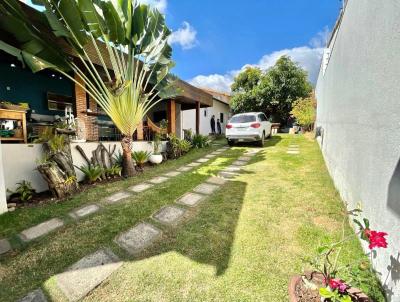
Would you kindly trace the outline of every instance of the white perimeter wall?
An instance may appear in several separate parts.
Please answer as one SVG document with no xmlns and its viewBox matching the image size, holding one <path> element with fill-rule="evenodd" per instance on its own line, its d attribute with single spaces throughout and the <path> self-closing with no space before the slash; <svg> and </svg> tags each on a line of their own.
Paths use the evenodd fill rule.
<svg viewBox="0 0 400 302">
<path fill-rule="evenodd" d="M 222 133 L 224 133 L 228 118 L 230 118 L 230 109 L 228 105 L 219 101 L 213 100 L 213 107 L 203 108 L 200 109 L 200 134 L 207 135 L 211 133 L 211 127 L 210 122 L 212 115 L 215 115 L 215 124 L 220 116 L 220 112 L 224 113 L 224 121 L 221 125 Z M 192 129 L 193 133 L 195 133 L 196 127 L 196 109 L 192 110 L 188 110 L 182 111 L 182 117 L 183 129 Z M 205 111 L 207 112 L 207 116 L 204 115 Z M 215 129 L 217 132 L 217 125 Z"/>
<path fill-rule="evenodd" d="M 336 186 L 342 197 L 352 209 L 361 201 L 366 216 L 371 219 L 371 227 L 376 230 L 388 232 L 389 249 L 379 249 L 377 258 L 374 262 L 375 266 L 381 274 L 381 280 L 385 284 L 390 301 L 400 302 L 400 1 L 396 0 L 373 1 L 369 0 L 349 0 L 337 37 L 325 75 L 320 74 L 316 89 L 318 105 L 317 118 L 317 125 L 323 128 L 324 134 L 321 148 L 328 168 Z M 369 250 L 364 243 L 365 251 Z"/>
<path fill-rule="evenodd" d="M 0 152 L 1 166 L 2 170 L 0 173 L 0 214 L 2 207 L 1 193 L 7 189 L 15 190 L 18 182 L 25 180 L 29 181 L 37 192 L 40 192 L 48 190 L 47 184 L 36 169 L 37 165 L 37 159 L 39 159 L 43 156 L 41 144 L 2 144 Z M 71 143 L 71 151 L 74 165 L 79 166 L 86 165 L 85 161 L 76 148 L 77 143 Z M 133 151 L 145 150 L 151 152 L 153 151 L 153 142 L 133 142 Z M 97 147 L 99 143 L 93 142 L 86 143 L 79 143 L 79 144 L 85 152 L 88 157 L 91 158 L 92 153 Z M 115 155 L 121 150 L 121 146 L 120 142 L 103 142 L 103 144 L 108 150 L 109 146 L 116 145 Z M 78 180 L 83 180 L 84 174 L 76 168 Z M 4 174 L 4 182 L 2 182 L 1 173 L 3 170 Z M 165 143 L 163 143 L 163 148 L 165 151 Z"/>
</svg>

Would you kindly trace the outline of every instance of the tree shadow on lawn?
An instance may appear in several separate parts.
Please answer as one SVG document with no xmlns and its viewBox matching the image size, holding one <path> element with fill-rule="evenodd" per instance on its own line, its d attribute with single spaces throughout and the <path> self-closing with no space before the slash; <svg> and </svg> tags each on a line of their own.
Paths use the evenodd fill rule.
<svg viewBox="0 0 400 302">
<path fill-rule="evenodd" d="M 133 261 L 137 261 L 172 251 L 175 251 L 199 263 L 215 266 L 217 276 L 221 275 L 228 269 L 236 229 L 241 211 L 246 190 L 246 183 L 238 181 L 230 181 L 217 192 L 202 202 L 197 208 L 189 210 L 184 220 L 176 227 L 172 227 L 162 226 L 163 232 L 163 238 L 136 259 Z"/>
</svg>

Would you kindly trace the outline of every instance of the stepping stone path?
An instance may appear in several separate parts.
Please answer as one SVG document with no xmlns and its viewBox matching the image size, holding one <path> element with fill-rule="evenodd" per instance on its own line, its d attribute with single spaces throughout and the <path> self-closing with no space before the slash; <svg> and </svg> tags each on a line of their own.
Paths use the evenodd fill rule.
<svg viewBox="0 0 400 302">
<path fill-rule="evenodd" d="M 186 172 L 192 170 L 193 167 L 186 166 L 184 167 L 178 168 L 177 171 L 182 172 Z"/>
<path fill-rule="evenodd" d="M 237 166 L 244 166 L 248 163 L 246 161 L 242 161 L 238 160 L 234 162 L 233 161 L 232 165 Z"/>
<path fill-rule="evenodd" d="M 176 201 L 178 204 L 187 205 L 185 206 L 193 207 L 195 206 L 201 201 L 205 198 L 205 196 L 200 194 L 194 193 L 187 193 L 181 197 Z"/>
<path fill-rule="evenodd" d="M 130 187 L 129 190 L 136 193 L 140 193 L 152 187 L 154 185 L 146 183 L 141 183 L 143 184 L 140 184 Z"/>
<path fill-rule="evenodd" d="M 19 236 L 23 241 L 28 242 L 35 239 L 47 234 L 59 228 L 64 225 L 63 221 L 57 218 L 54 218 L 49 220 L 32 227 L 21 232 Z"/>
<path fill-rule="evenodd" d="M 248 156 L 242 156 L 238 158 L 238 161 L 250 161 L 252 157 Z"/>
<path fill-rule="evenodd" d="M 224 185 L 227 181 L 227 180 L 221 177 L 211 177 L 205 181 L 208 183 L 214 184 L 217 185 Z"/>
<path fill-rule="evenodd" d="M 203 184 L 198 185 L 193 191 L 196 193 L 198 193 L 206 195 L 210 195 L 216 191 L 219 187 L 219 186 L 212 184 L 203 183 Z"/>
<path fill-rule="evenodd" d="M 131 194 L 123 191 L 119 192 L 118 192 L 106 198 L 106 202 L 110 204 L 116 203 L 122 200 L 132 196 Z"/>
<path fill-rule="evenodd" d="M 216 156 L 217 155 L 215 155 L 211 153 L 211 154 L 206 155 L 205 158 L 212 158 Z"/>
<path fill-rule="evenodd" d="M 174 206 L 166 206 L 153 215 L 153 218 L 160 223 L 172 225 L 178 223 L 181 218 L 182 218 L 186 211 L 185 209 Z"/>
<path fill-rule="evenodd" d="M 85 217 L 94 213 L 95 213 L 100 210 L 100 207 L 98 205 L 94 204 L 90 205 L 88 205 L 75 210 L 68 214 L 72 217 L 72 218 L 77 219 Z"/>
<path fill-rule="evenodd" d="M 187 167 L 196 167 L 201 165 L 201 163 L 197 162 L 193 162 L 195 163 L 188 164 Z"/>
<path fill-rule="evenodd" d="M 42 290 L 40 289 L 38 289 L 31 292 L 23 298 L 19 300 L 17 301 L 19 302 L 47 302 L 47 300 Z"/>
<path fill-rule="evenodd" d="M 150 182 L 154 184 L 160 184 L 167 181 L 168 179 L 169 181 L 169 178 L 162 176 L 158 176 L 160 177 L 156 177 L 150 180 L 149 182 Z"/>
<path fill-rule="evenodd" d="M 177 171 L 174 171 L 164 174 L 166 177 L 175 177 L 181 174 L 181 172 Z"/>
<path fill-rule="evenodd" d="M 8 240 L 6 239 L 1 239 L 0 242 L 0 255 L 4 254 L 11 250 L 11 246 Z"/>
<path fill-rule="evenodd" d="M 209 161 L 211 159 L 206 158 L 202 158 L 198 160 L 197 159 L 197 163 L 204 163 Z"/>
<path fill-rule="evenodd" d="M 225 172 L 223 171 L 219 173 L 219 176 L 224 178 L 226 179 L 230 179 L 234 178 L 240 174 L 236 173 L 230 172 Z"/>
<path fill-rule="evenodd" d="M 70 267 L 67 271 L 56 276 L 56 284 L 65 295 L 69 301 L 76 301 L 80 300 L 107 278 L 122 265 L 117 256 L 109 250 L 100 250 L 83 258 Z"/>
<path fill-rule="evenodd" d="M 241 167 L 235 166 L 229 166 L 227 167 L 221 171 L 232 172 L 239 172 L 241 171 Z"/>
<path fill-rule="evenodd" d="M 126 232 L 118 236 L 115 240 L 118 245 L 129 253 L 133 255 L 137 254 L 150 245 L 159 238 L 162 234 L 161 230 L 152 225 L 148 223 L 143 222 L 135 226 Z"/>
</svg>

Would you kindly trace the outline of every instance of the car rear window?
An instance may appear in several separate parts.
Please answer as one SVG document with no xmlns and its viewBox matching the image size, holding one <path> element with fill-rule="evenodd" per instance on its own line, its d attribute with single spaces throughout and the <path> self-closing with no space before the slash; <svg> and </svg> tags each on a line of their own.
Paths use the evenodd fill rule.
<svg viewBox="0 0 400 302">
<path fill-rule="evenodd" d="M 229 121 L 232 123 L 247 123 L 254 122 L 256 121 L 256 117 L 253 115 L 241 115 L 237 116 L 233 116 L 231 120 Z"/>
</svg>

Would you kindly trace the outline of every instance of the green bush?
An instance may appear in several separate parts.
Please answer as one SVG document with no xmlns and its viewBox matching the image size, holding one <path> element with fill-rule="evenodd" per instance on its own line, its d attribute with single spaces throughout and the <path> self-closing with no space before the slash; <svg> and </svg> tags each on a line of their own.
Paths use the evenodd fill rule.
<svg viewBox="0 0 400 302">
<path fill-rule="evenodd" d="M 101 179 L 101 176 L 103 172 L 103 170 L 100 166 L 96 165 L 97 166 L 83 166 L 79 167 L 75 166 L 83 173 L 84 173 L 86 182 L 90 183 L 91 184 Z"/>
<path fill-rule="evenodd" d="M 148 160 L 151 154 L 150 152 L 144 151 L 136 151 L 132 152 L 132 159 L 135 161 L 136 165 L 136 169 L 139 171 L 143 171 L 143 167 L 144 165 Z"/>
<path fill-rule="evenodd" d="M 206 136 L 199 134 L 197 134 L 193 136 L 192 140 L 192 144 L 194 148 L 202 148 L 207 147 L 210 145 L 210 141 L 208 136 Z"/>
<path fill-rule="evenodd" d="M 172 159 L 176 159 L 188 152 L 192 147 L 192 145 L 190 141 L 178 139 L 175 134 L 169 134 L 169 139 L 167 143 L 167 157 Z"/>
<path fill-rule="evenodd" d="M 11 193 L 14 194 L 15 194 L 19 197 L 22 202 L 26 202 L 32 199 L 33 195 L 34 195 L 35 191 L 32 186 L 31 182 L 24 180 L 16 184 L 18 185 L 16 190 L 14 191 L 7 190 Z"/>
</svg>

